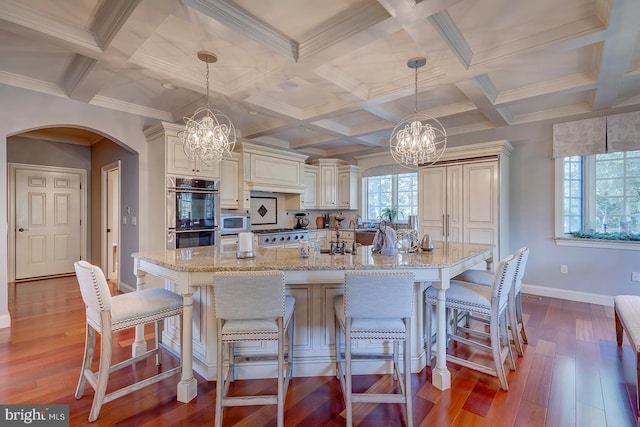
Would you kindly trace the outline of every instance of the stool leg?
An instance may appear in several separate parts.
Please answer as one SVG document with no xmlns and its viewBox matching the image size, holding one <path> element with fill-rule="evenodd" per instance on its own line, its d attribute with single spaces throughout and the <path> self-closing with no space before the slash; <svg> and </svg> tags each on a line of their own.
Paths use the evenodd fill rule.
<svg viewBox="0 0 640 427">
<path fill-rule="evenodd" d="M 223 374 L 225 361 L 224 360 L 224 352 L 222 338 L 222 320 L 218 318 L 217 323 L 217 358 L 216 381 L 216 393 L 215 416 L 215 427 L 222 427 L 223 413 L 223 393 L 224 381 Z"/>
<path fill-rule="evenodd" d="M 351 318 L 346 318 L 345 322 L 345 380 L 346 387 L 345 394 L 346 418 L 346 426 L 349 427 L 353 426 L 352 393 L 352 368 L 351 363 L 352 359 L 351 350 Z"/>
<path fill-rule="evenodd" d="M 528 344 L 528 340 L 526 335 L 525 328 L 523 320 L 522 308 L 521 299 L 521 295 L 519 291 L 516 295 L 516 316 L 523 344 Z"/>
<path fill-rule="evenodd" d="M 278 374 L 277 397 L 277 427 L 284 427 L 284 402 L 285 398 L 284 393 L 284 331 L 283 320 L 280 316 L 277 320 L 278 330 Z"/>
<path fill-rule="evenodd" d="M 95 351 L 96 335 L 96 331 L 91 327 L 87 323 L 86 328 L 85 347 L 84 354 L 79 381 L 76 389 L 75 398 L 79 399 L 83 396 L 87 381 L 85 374 L 86 371 L 91 369 L 92 364 Z"/>
<path fill-rule="evenodd" d="M 503 360 L 501 356 L 500 331 L 499 318 L 499 314 L 497 319 L 492 318 L 490 325 L 490 336 L 492 353 L 494 361 L 497 376 L 500 382 L 502 390 L 508 391 L 508 387 L 505 373 L 504 368 Z"/>
<path fill-rule="evenodd" d="M 406 332 L 404 342 L 404 380 L 406 416 L 406 423 L 407 427 L 413 427 L 412 407 L 411 364 L 411 347 L 410 343 L 411 337 L 411 319 L 409 318 L 404 319 Z"/>
<path fill-rule="evenodd" d="M 523 356 L 523 349 L 519 334 L 519 323 L 517 319 L 516 300 L 517 297 L 513 288 L 511 289 L 508 301 L 508 305 L 507 310 L 509 319 L 509 326 L 511 330 L 511 334 L 514 345 L 519 356 Z"/>
<path fill-rule="evenodd" d="M 111 363 L 111 345 L 112 347 L 111 330 L 107 331 L 102 331 L 101 336 L 101 342 L 99 370 L 94 398 L 88 421 L 92 422 L 97 419 L 106 393 L 106 391 Z"/>
</svg>

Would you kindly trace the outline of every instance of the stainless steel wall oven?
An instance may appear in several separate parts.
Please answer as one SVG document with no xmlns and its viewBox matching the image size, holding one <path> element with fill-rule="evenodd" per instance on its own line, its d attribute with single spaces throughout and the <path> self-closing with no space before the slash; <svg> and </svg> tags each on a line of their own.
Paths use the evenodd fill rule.
<svg viewBox="0 0 640 427">
<path fill-rule="evenodd" d="M 219 181 L 178 177 L 167 177 L 167 222 L 168 226 L 167 239 L 167 248 L 172 249 L 194 247 L 199 246 L 218 245 L 220 237 L 220 206 Z"/>
</svg>

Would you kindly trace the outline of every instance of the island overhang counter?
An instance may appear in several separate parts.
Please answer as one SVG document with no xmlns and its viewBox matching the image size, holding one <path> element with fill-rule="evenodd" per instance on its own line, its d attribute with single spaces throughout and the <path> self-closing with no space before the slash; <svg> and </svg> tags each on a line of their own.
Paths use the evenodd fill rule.
<svg viewBox="0 0 640 427">
<path fill-rule="evenodd" d="M 165 336 L 175 347 L 182 346 L 183 353 L 194 357 L 184 356 L 182 378 L 178 385 L 178 400 L 186 403 L 196 396 L 197 392 L 193 369 L 208 380 L 215 379 L 216 359 L 215 314 L 213 310 L 212 285 L 213 271 L 282 270 L 284 274 L 288 293 L 296 297 L 296 333 L 294 341 L 294 376 L 334 375 L 334 348 L 330 339 L 333 326 L 333 297 L 343 292 L 345 270 L 408 270 L 413 272 L 416 281 L 414 311 L 412 330 L 412 372 L 418 372 L 426 366 L 422 320 L 423 312 L 422 294 L 426 287 L 432 285 L 438 289 L 436 364 L 432 374 L 433 385 L 443 390 L 450 387 L 450 376 L 445 363 L 446 339 L 444 297 L 450 278 L 469 268 L 476 267 L 484 261 L 488 270 L 492 267 L 493 245 L 435 242 L 434 250 L 420 253 L 403 253 L 393 256 L 374 255 L 368 246 L 359 247 L 357 254 L 312 254 L 307 258 L 301 258 L 296 248 L 257 248 L 255 258 L 237 259 L 234 253 L 226 253 L 214 246 L 137 253 L 133 254 L 138 289 L 144 289 L 146 274 L 162 278 L 166 288 L 182 295 L 184 299 L 184 308 L 181 345 L 177 326 L 168 327 Z M 275 369 L 266 363 L 238 373 L 239 378 L 269 376 Z M 251 353 L 270 353 L 273 349 L 258 343 L 240 347 L 241 351 Z M 140 354 L 146 350 L 143 332 L 139 327 L 133 347 L 134 354 Z M 366 350 L 373 351 L 381 344 L 371 343 Z"/>
</svg>

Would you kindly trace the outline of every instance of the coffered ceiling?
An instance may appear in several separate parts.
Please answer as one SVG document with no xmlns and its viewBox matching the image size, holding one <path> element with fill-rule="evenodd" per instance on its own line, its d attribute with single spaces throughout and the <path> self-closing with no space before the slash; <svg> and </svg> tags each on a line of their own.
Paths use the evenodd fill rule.
<svg viewBox="0 0 640 427">
<path fill-rule="evenodd" d="M 623 107 L 640 107 L 640 2 L 636 0 L 158 0 L 0 0 L 0 83 L 144 116 L 145 127 L 161 121 L 178 122 L 205 103 L 205 65 L 195 54 L 202 49 L 216 53 L 218 61 L 210 66 L 211 105 L 229 115 L 242 138 L 315 156 L 346 156 L 386 150 L 394 124 L 414 110 L 414 71 L 406 66 L 410 57 L 427 56 L 427 65 L 418 71 L 418 110 L 438 118 L 451 135 L 549 119 L 558 119 Z"/>
</svg>

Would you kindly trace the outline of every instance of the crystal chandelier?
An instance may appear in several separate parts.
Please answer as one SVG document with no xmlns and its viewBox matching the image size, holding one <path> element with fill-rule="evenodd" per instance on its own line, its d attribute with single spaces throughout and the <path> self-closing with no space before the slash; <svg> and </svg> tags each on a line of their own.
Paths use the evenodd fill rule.
<svg viewBox="0 0 640 427">
<path fill-rule="evenodd" d="M 206 105 L 196 110 L 192 117 L 185 117 L 185 130 L 180 132 L 183 143 L 183 148 L 186 155 L 193 160 L 199 159 L 203 163 L 207 165 L 214 165 L 231 156 L 236 140 L 236 133 L 234 125 L 224 113 L 210 108 L 209 89 L 209 64 L 217 62 L 217 56 L 211 52 L 200 51 L 197 55 L 200 60 L 206 63 Z"/>
<path fill-rule="evenodd" d="M 445 150 L 447 141 L 446 131 L 438 120 L 428 115 L 417 113 L 417 107 L 418 101 L 417 70 L 426 64 L 426 59 L 422 57 L 410 59 L 407 64 L 408 67 L 415 69 L 415 105 L 413 114 L 406 117 L 397 124 L 390 135 L 390 153 L 396 162 L 408 168 L 416 169 L 421 166 L 428 166 L 434 163 L 441 157 Z"/>
</svg>

